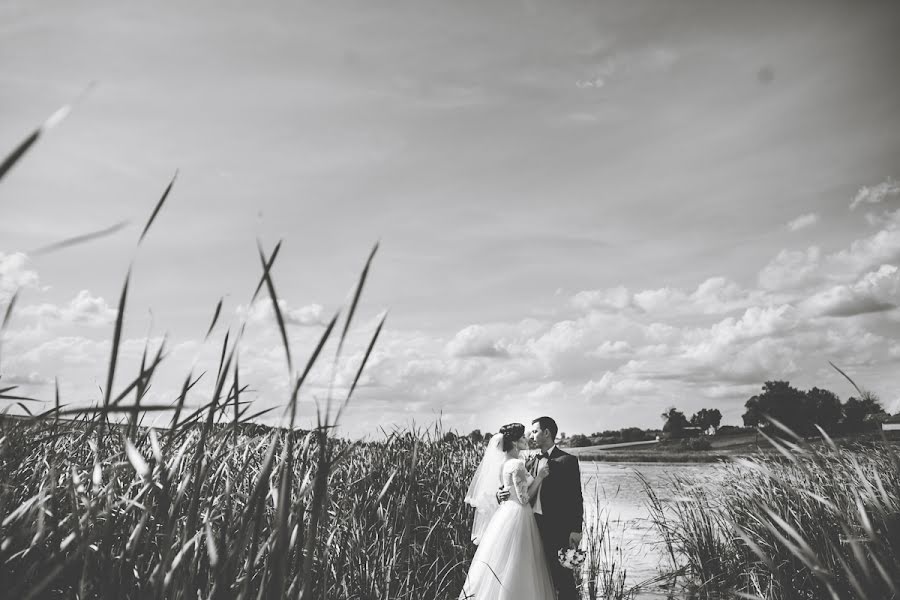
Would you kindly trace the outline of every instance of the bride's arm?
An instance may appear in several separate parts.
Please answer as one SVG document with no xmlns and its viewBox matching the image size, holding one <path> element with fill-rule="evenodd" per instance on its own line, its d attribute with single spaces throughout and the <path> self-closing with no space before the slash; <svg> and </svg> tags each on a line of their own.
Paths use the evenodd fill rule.
<svg viewBox="0 0 900 600">
<path fill-rule="evenodd" d="M 544 460 L 539 469 L 537 475 L 530 484 L 526 486 L 527 478 L 526 479 L 527 472 L 524 467 L 524 463 L 517 468 L 514 474 L 513 481 L 516 493 L 519 499 L 522 504 L 528 503 L 536 495 L 543 480 L 549 473 L 549 468 Z"/>
</svg>

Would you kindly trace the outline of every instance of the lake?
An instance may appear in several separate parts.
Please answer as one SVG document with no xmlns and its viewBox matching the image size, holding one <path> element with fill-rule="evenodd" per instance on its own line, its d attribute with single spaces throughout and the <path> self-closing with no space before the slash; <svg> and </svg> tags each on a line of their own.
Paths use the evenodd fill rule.
<svg viewBox="0 0 900 600">
<path fill-rule="evenodd" d="M 668 477 L 674 474 L 704 476 L 714 475 L 717 468 L 716 464 L 704 463 L 607 463 L 591 461 L 580 461 L 585 508 L 585 524 L 600 509 L 601 519 L 608 517 L 610 541 L 621 550 L 621 563 L 626 570 L 628 585 L 634 585 L 651 579 L 658 575 L 660 566 L 667 570 L 672 567 L 660 535 L 650 520 L 646 494 L 635 472 L 640 472 L 651 484 L 659 497 L 664 500 L 673 496 Z M 657 600 L 673 597 L 657 586 L 645 588 L 636 596 L 641 600 Z"/>
</svg>

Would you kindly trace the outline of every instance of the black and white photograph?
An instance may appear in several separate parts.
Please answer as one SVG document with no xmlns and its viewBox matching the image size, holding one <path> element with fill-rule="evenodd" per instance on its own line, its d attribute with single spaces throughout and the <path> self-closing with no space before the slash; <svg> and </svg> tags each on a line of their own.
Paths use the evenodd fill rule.
<svg viewBox="0 0 900 600">
<path fill-rule="evenodd" d="M 900 0 L 0 0 L 0 599 L 22 600 L 900 600 Z"/>
</svg>

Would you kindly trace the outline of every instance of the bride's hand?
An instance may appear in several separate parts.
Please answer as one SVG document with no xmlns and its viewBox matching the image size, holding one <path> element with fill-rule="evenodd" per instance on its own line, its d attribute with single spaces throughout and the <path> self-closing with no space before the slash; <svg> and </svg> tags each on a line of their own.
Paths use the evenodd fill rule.
<svg viewBox="0 0 900 600">
<path fill-rule="evenodd" d="M 539 463 L 539 467 L 536 476 L 539 479 L 544 479 L 550 474 L 549 461 L 545 459 L 541 459 Z"/>
</svg>

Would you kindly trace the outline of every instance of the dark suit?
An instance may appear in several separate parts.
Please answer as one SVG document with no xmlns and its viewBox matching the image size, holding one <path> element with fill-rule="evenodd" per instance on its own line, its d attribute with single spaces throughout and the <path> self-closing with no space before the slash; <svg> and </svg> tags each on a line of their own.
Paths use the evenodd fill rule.
<svg viewBox="0 0 900 600">
<path fill-rule="evenodd" d="M 582 531 L 583 513 L 583 502 L 579 464 L 576 457 L 554 447 L 549 457 L 550 473 L 543 482 L 540 490 L 541 514 L 535 515 L 549 564 L 554 585 L 558 592 L 558 600 L 578 600 L 573 572 L 559 564 L 557 556 L 558 549 L 569 547 L 569 533 Z"/>
</svg>

